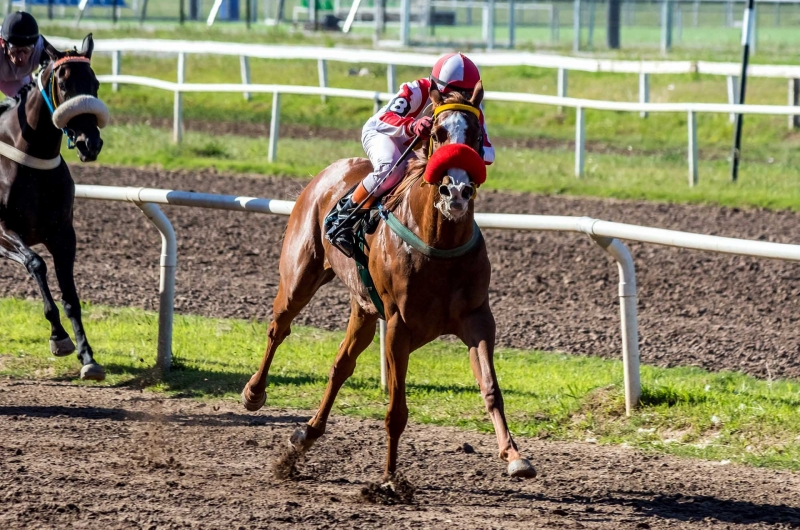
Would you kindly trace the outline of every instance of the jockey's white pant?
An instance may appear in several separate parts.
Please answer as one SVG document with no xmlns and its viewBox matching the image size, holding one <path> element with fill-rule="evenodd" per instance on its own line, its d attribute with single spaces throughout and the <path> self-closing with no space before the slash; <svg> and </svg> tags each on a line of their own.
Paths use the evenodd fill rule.
<svg viewBox="0 0 800 530">
<path fill-rule="evenodd" d="M 404 175 L 407 163 L 409 157 L 387 176 L 394 163 L 400 158 L 405 148 L 402 144 L 403 139 L 396 139 L 374 131 L 365 131 L 362 135 L 362 144 L 366 154 L 372 163 L 373 171 L 361 182 L 368 192 L 374 192 L 373 197 L 381 197 L 387 193 L 401 181 Z"/>
</svg>

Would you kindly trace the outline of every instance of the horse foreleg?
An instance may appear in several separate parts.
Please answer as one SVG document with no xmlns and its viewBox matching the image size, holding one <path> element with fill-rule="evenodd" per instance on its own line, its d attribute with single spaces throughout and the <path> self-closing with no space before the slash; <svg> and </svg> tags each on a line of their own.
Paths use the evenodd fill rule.
<svg viewBox="0 0 800 530">
<path fill-rule="evenodd" d="M 310 448 L 312 444 L 325 433 L 328 418 L 338 392 L 347 379 L 351 376 L 355 369 L 358 356 L 369 346 L 375 335 L 377 315 L 366 313 L 355 299 L 351 299 L 351 313 L 345 338 L 340 343 L 337 355 L 329 374 L 329 380 L 318 411 L 308 423 L 304 431 L 299 429 L 292 435 L 290 442 L 297 450 L 304 451 Z"/>
<path fill-rule="evenodd" d="M 291 322 L 307 304 L 319 288 L 335 276 L 331 270 L 323 270 L 320 266 L 318 270 L 306 269 L 307 275 L 299 274 L 290 281 L 284 282 L 283 273 L 276 298 L 273 305 L 273 318 L 268 329 L 268 337 L 266 350 L 258 370 L 249 380 L 242 392 L 242 402 L 246 409 L 252 411 L 259 410 L 264 404 L 266 400 L 266 390 L 268 373 L 277 348 L 291 334 Z"/>
<path fill-rule="evenodd" d="M 5 224 L 0 221 L 0 256 L 13 260 L 23 265 L 36 282 L 44 302 L 44 313 L 51 326 L 50 347 L 51 353 L 57 356 L 65 356 L 75 351 L 75 347 L 66 331 L 61 324 L 58 310 L 47 283 L 47 267 L 43 259 L 29 248 L 15 232 L 6 228 Z"/>
<path fill-rule="evenodd" d="M 496 328 L 494 319 L 487 302 L 481 309 L 471 315 L 462 322 L 460 337 L 469 349 L 471 367 L 480 387 L 487 411 L 492 421 L 497 437 L 500 458 L 509 463 L 508 472 L 511 476 L 530 477 L 536 477 L 535 469 L 528 460 L 521 457 L 509 431 L 504 412 L 504 405 L 493 362 L 493 355 Z"/>
<path fill-rule="evenodd" d="M 399 440 L 406 427 L 408 418 L 408 410 L 406 400 L 406 379 L 410 349 L 410 334 L 405 324 L 398 313 L 389 318 L 387 322 L 386 343 L 387 367 L 387 378 L 389 397 L 389 405 L 386 416 L 385 423 L 388 439 L 388 449 L 384 480 L 390 480 L 397 468 Z"/>
<path fill-rule="evenodd" d="M 93 359 L 93 352 L 86 336 L 82 321 L 81 308 L 74 280 L 74 266 L 76 251 L 76 241 L 74 229 L 71 225 L 67 225 L 56 234 L 48 238 L 45 244 L 53 257 L 57 278 L 62 294 L 62 304 L 66 315 L 72 325 L 78 349 L 78 356 L 82 364 L 81 379 L 101 381 L 105 379 L 105 370 Z"/>
</svg>

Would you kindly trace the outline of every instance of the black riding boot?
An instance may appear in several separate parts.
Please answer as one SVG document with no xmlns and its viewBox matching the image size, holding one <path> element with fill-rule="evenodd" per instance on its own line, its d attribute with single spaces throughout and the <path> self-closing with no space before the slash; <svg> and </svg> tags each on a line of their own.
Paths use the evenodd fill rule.
<svg viewBox="0 0 800 530">
<path fill-rule="evenodd" d="M 326 239 L 341 250 L 347 257 L 352 257 L 354 253 L 356 242 L 355 231 L 360 222 L 369 214 L 369 210 L 365 209 L 361 210 L 356 210 L 357 204 L 353 202 L 352 197 L 349 195 L 344 197 L 337 203 L 336 210 L 330 214 L 326 218 L 324 222 L 325 234 Z"/>
</svg>

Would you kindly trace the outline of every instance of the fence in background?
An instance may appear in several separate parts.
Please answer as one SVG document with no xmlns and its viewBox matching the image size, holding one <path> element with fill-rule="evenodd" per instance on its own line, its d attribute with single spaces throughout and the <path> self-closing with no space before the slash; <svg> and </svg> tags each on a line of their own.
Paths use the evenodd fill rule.
<svg viewBox="0 0 800 530">
<path fill-rule="evenodd" d="M 15 0 L 3 4 L 31 11 L 40 20 L 54 20 L 93 24 L 147 23 L 153 26 L 168 24 L 239 24 L 247 27 L 279 25 L 349 32 L 353 27 L 363 35 L 374 34 L 375 38 L 408 45 L 421 45 L 446 42 L 468 44 L 472 47 L 513 48 L 520 43 L 557 47 L 573 45 L 573 49 L 605 49 L 609 2 L 596 0 L 383 0 L 227 0 L 117 0 L 115 9 L 113 0 L 98 0 L 86 3 L 68 0 Z M 731 50 L 737 47 L 737 34 L 741 25 L 744 2 L 728 0 L 669 0 L 647 1 L 621 0 L 619 18 L 622 48 L 661 47 L 667 52 L 673 44 Z M 763 45 L 791 48 L 800 44 L 800 36 L 790 30 L 800 19 L 800 3 L 795 0 L 759 0 L 756 21 L 759 48 Z"/>
<path fill-rule="evenodd" d="M 679 103 L 635 103 L 603 101 L 531 94 L 486 91 L 486 99 L 492 101 L 516 102 L 576 108 L 575 174 L 579 179 L 584 175 L 586 134 L 585 129 L 585 113 L 587 109 L 644 113 L 657 112 L 679 112 L 687 115 L 688 135 L 688 181 L 690 186 L 696 185 L 699 178 L 697 128 L 697 113 L 704 112 L 710 113 L 800 116 L 800 107 L 792 106 Z M 373 101 L 377 108 L 383 101 L 387 101 L 395 94 L 370 91 L 304 86 L 241 84 L 207 84 L 177 83 L 135 76 L 100 76 L 97 80 L 114 85 L 130 84 L 172 91 L 174 95 L 173 139 L 177 143 L 181 142 L 183 134 L 183 94 L 192 92 L 223 93 L 273 93 L 268 161 L 273 162 L 277 160 L 277 148 L 280 120 L 280 94 L 286 94 L 347 97 Z"/>
<path fill-rule="evenodd" d="M 634 264 L 628 248 L 618 239 L 624 239 L 681 248 L 800 262 L 800 246 L 705 235 L 610 222 L 584 217 L 478 213 L 474 217 L 483 229 L 499 229 L 572 232 L 586 234 L 617 261 L 620 278 L 619 289 L 624 383 L 627 415 L 631 414 L 641 395 L 638 336 L 637 296 Z M 174 205 L 284 215 L 291 214 L 294 203 L 287 201 L 143 188 L 76 185 L 76 198 L 130 202 L 136 204 L 157 227 L 162 237 L 157 365 L 167 371 L 171 363 L 175 276 L 177 261 L 176 235 L 170 222 L 157 205 Z M 381 363 L 382 385 L 385 389 L 385 345 L 381 342 Z M 382 321 L 381 339 L 386 326 Z"/>
<path fill-rule="evenodd" d="M 112 75 L 121 75 L 122 52 L 162 54 L 177 54 L 177 79 L 179 83 L 185 82 L 186 68 L 185 58 L 187 53 L 235 56 L 239 57 L 242 83 L 250 83 L 250 58 L 318 61 L 319 87 L 327 87 L 327 62 L 366 63 L 386 65 L 387 71 L 387 92 L 395 92 L 398 88 L 395 66 L 407 66 L 431 68 L 439 56 L 435 54 L 407 53 L 360 49 L 345 49 L 299 46 L 258 45 L 201 41 L 197 42 L 135 39 L 96 40 L 95 51 L 109 53 L 112 57 Z M 557 96 L 568 97 L 568 71 L 573 71 L 635 74 L 639 75 L 638 92 L 638 103 L 648 103 L 650 99 L 650 75 L 696 74 L 726 76 L 728 104 L 738 103 L 738 76 L 741 72 L 740 64 L 702 61 L 632 61 L 582 58 L 530 53 L 471 53 L 470 57 L 481 67 L 512 66 L 525 66 L 557 69 Z M 788 105 L 800 105 L 800 65 L 756 65 L 750 64 L 748 70 L 749 77 L 779 78 L 788 79 Z M 57 47 L 66 48 L 79 45 L 79 41 L 53 36 L 50 40 Z M 789 116 L 788 128 L 800 128 L 800 118 Z M 640 112 L 641 117 L 647 117 L 647 112 Z"/>
</svg>

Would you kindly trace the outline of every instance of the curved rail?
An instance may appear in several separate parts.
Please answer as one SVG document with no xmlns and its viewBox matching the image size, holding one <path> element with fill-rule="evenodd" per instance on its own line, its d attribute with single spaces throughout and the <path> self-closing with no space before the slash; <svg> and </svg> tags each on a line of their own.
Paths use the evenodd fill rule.
<svg viewBox="0 0 800 530">
<path fill-rule="evenodd" d="M 619 290 L 626 411 L 629 416 L 638 402 L 641 394 L 639 363 L 636 279 L 633 260 L 622 239 L 690 249 L 800 262 L 800 245 L 794 245 L 714 236 L 604 221 L 587 217 L 476 213 L 475 220 L 484 229 L 501 229 L 574 232 L 586 234 L 615 259 L 620 275 Z M 158 356 L 158 366 L 165 370 L 169 369 L 171 354 L 172 319 L 176 254 L 175 234 L 167 219 L 155 204 L 196 207 L 281 215 L 289 215 L 295 203 L 291 201 L 136 187 L 118 187 L 91 185 L 76 185 L 76 198 L 130 202 L 137 204 L 162 232 L 162 239 Z M 382 376 L 385 369 L 385 356 L 382 341 Z"/>
</svg>

